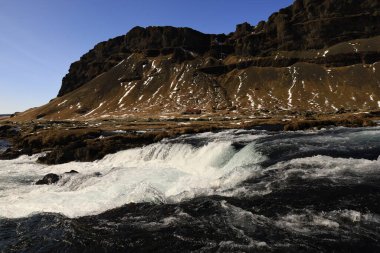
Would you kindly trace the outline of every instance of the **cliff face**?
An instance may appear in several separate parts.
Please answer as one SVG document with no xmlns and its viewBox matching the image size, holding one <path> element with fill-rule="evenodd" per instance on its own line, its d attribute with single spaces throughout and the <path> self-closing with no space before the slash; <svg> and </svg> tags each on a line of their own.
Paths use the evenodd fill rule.
<svg viewBox="0 0 380 253">
<path fill-rule="evenodd" d="M 297 0 L 292 6 L 282 9 L 270 16 L 268 22 L 260 22 L 255 28 L 247 23 L 238 25 L 236 31 L 228 36 L 203 34 L 189 28 L 159 27 L 149 27 L 145 29 L 141 27 L 135 27 L 124 36 L 120 36 L 98 44 L 78 61 L 72 64 L 68 74 L 63 78 L 62 86 L 57 96 L 61 96 L 73 90 L 114 66 L 124 58 L 132 53 L 145 51 L 147 56 L 156 56 L 173 52 L 174 48 L 181 48 L 201 54 L 207 53 L 214 57 L 220 55 L 242 55 L 246 56 L 267 55 L 279 50 L 288 51 L 296 50 L 319 49 L 334 45 L 339 42 L 362 38 L 366 38 L 380 34 L 380 2 L 372 0 L 359 1 L 347 0 Z"/>
<path fill-rule="evenodd" d="M 272 112 L 312 110 L 322 112 L 334 111 L 341 107 L 352 109 L 371 109 L 380 107 L 380 79 L 379 75 L 380 39 L 380 1 L 374 0 L 296 0 L 294 4 L 271 15 L 267 22 L 260 22 L 256 27 L 246 23 L 238 25 L 235 32 L 225 35 L 204 34 L 188 28 L 160 27 L 134 28 L 125 35 L 100 43 L 70 66 L 69 73 L 63 78 L 62 85 L 57 98 L 44 106 L 27 112 L 30 117 L 59 118 L 82 118 L 106 116 L 122 116 L 136 113 L 177 112 L 192 108 L 198 108 L 210 112 L 227 109 L 249 112 L 268 111 Z"/>
<path fill-rule="evenodd" d="M 168 54 L 173 52 L 175 48 L 182 48 L 199 53 L 203 53 L 209 50 L 210 40 L 210 36 L 199 32 L 189 28 L 159 27 L 151 27 L 145 28 L 139 27 L 135 27 L 124 36 L 120 36 L 98 44 L 86 54 L 82 56 L 80 60 L 72 64 L 68 74 L 62 79 L 62 86 L 57 96 L 61 96 L 79 87 L 85 83 L 91 80 L 98 75 L 109 70 L 123 59 L 129 56 L 134 52 L 145 52 L 146 56 L 157 56 L 161 54 Z"/>
<path fill-rule="evenodd" d="M 355 39 L 371 37 L 380 34 L 380 2 L 375 0 L 361 0 L 357 1 L 349 0 L 296 0 L 292 6 L 282 9 L 278 12 L 270 16 L 268 21 L 259 23 L 256 27 L 247 28 L 247 25 L 240 26 L 235 33 L 235 51 L 237 54 L 250 55 L 258 55 L 269 54 L 276 50 L 284 50 L 288 51 L 297 50 L 319 49 L 328 47 L 341 42 Z"/>
</svg>

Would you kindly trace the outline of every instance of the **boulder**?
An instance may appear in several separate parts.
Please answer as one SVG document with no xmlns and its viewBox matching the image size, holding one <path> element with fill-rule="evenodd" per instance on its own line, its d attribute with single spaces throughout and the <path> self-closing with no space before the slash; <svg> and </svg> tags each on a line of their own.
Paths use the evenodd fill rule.
<svg viewBox="0 0 380 253">
<path fill-rule="evenodd" d="M 43 178 L 43 179 L 37 181 L 36 184 L 37 185 L 48 185 L 53 184 L 59 181 L 60 177 L 61 176 L 57 176 L 59 175 L 52 173 L 50 173 L 46 175 Z"/>
<path fill-rule="evenodd" d="M 68 171 L 70 172 L 66 172 L 63 174 L 77 174 L 80 172 L 73 170 Z"/>
</svg>

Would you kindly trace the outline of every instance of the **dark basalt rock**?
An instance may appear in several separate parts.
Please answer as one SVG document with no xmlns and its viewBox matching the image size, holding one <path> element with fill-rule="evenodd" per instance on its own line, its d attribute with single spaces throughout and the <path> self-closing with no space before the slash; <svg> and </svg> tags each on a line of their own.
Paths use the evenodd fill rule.
<svg viewBox="0 0 380 253">
<path fill-rule="evenodd" d="M 73 170 L 68 171 L 70 172 L 66 172 L 63 174 L 77 174 L 80 172 Z"/>
<path fill-rule="evenodd" d="M 182 48 L 176 48 L 173 50 L 173 54 L 171 58 L 171 61 L 175 63 L 179 63 L 183 62 L 187 60 L 193 60 L 194 58 L 190 51 L 185 50 Z"/>
<path fill-rule="evenodd" d="M 118 152 L 118 151 L 131 148 L 140 147 L 144 145 L 150 144 L 156 141 L 155 135 L 146 134 L 141 136 L 132 135 L 120 136 L 118 135 L 109 137 L 102 139 L 86 139 L 75 141 L 69 141 L 62 145 L 56 147 L 50 152 L 46 156 L 38 158 L 38 162 L 48 164 L 60 164 L 69 162 L 74 161 L 78 161 L 87 162 L 92 161 L 103 158 L 105 155 Z"/>
<path fill-rule="evenodd" d="M 48 185 L 53 184 L 59 181 L 60 177 L 61 176 L 57 176 L 59 175 L 52 173 L 50 173 L 46 175 L 43 178 L 43 179 L 37 181 L 36 184 L 37 185 Z"/>
<path fill-rule="evenodd" d="M 364 0 L 360 1 L 344 0 L 296 0 L 294 4 L 275 13 L 270 16 L 267 22 L 261 22 L 257 27 L 253 29 L 247 24 L 238 25 L 236 31 L 233 36 L 235 45 L 235 53 L 245 55 L 264 55 L 276 50 L 282 50 L 287 51 L 296 50 L 319 49 L 324 48 L 345 41 L 361 38 L 366 38 L 380 34 L 380 27 L 377 25 L 380 21 L 380 2 L 375 0 Z"/>
<path fill-rule="evenodd" d="M 181 48 L 199 53 L 203 53 L 209 50 L 210 42 L 210 35 L 204 34 L 189 28 L 178 28 L 166 26 L 164 27 L 150 27 L 144 28 L 140 27 L 136 27 L 129 31 L 126 35 L 120 36 L 98 44 L 86 54 L 82 56 L 80 60 L 71 64 L 68 74 L 63 78 L 61 88 L 57 96 L 61 96 L 79 87 L 93 78 L 117 65 L 121 60 L 129 56 L 131 52 L 144 52 L 146 57 L 154 57 L 159 55 L 162 48 Z"/>
<path fill-rule="evenodd" d="M 0 126 L 0 137 L 7 138 L 15 137 L 15 136 L 19 135 L 19 131 L 20 132 L 18 128 L 14 126 L 10 125 L 4 125 Z"/>
</svg>

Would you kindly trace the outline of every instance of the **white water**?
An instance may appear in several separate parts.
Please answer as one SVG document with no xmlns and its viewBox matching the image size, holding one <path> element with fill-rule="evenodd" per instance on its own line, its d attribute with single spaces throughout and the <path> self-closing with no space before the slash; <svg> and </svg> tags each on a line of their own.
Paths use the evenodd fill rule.
<svg viewBox="0 0 380 253">
<path fill-rule="evenodd" d="M 23 156 L 15 160 L 5 161 L 0 161 L 0 217 L 14 218 L 27 216 L 39 212 L 52 212 L 61 213 L 69 217 L 75 217 L 96 214 L 132 202 L 175 202 L 201 195 L 217 194 L 229 189 L 245 179 L 257 168 L 255 164 L 265 158 L 256 152 L 253 144 L 249 144 L 239 151 L 235 151 L 231 141 L 221 140 L 215 140 L 198 148 L 185 144 L 158 143 L 142 148 L 129 150 L 106 156 L 104 159 L 90 163 L 81 163 L 73 162 L 61 165 L 49 166 L 36 163 L 37 156 L 28 157 Z M 71 170 L 76 170 L 80 174 L 63 175 L 59 182 L 53 185 L 35 185 L 34 183 L 48 173 L 55 173 L 60 175 Z M 97 176 L 98 171 L 101 175 Z"/>
<path fill-rule="evenodd" d="M 109 155 L 98 161 L 87 163 L 73 162 L 61 165 L 49 166 L 36 163 L 37 155 L 31 157 L 23 156 L 14 160 L 0 160 L 0 217 L 14 218 L 23 217 L 40 212 L 50 212 L 61 213 L 69 217 L 75 217 L 95 214 L 133 202 L 173 203 L 198 196 L 218 194 L 224 196 L 249 195 L 266 195 L 280 185 L 286 185 L 289 179 L 296 177 L 306 179 L 327 178 L 337 183 L 349 183 L 379 177 L 380 157 L 376 160 L 337 158 L 319 155 L 311 157 L 297 158 L 278 163 L 262 169 L 258 164 L 268 158 L 256 150 L 270 153 L 273 148 L 296 147 L 303 152 L 323 147 L 334 150 L 355 146 L 359 152 L 373 145 L 377 146 L 378 128 L 364 129 L 360 131 L 346 131 L 340 132 L 343 128 L 336 128 L 337 132 L 328 132 L 331 130 L 307 131 L 290 134 L 278 134 L 278 138 L 244 130 L 232 130 L 215 133 L 205 133 L 194 135 L 184 135 L 176 139 L 174 143 L 166 141 L 141 148 L 124 151 Z M 48 173 L 55 173 L 63 176 L 55 185 L 35 185 L 35 182 Z M 240 183 L 247 178 L 257 178 L 261 180 L 248 186 Z M 232 143 L 245 143 L 244 147 L 237 151 Z M 80 174 L 63 175 L 71 170 L 76 170 Z M 261 143 L 257 140 L 264 137 L 272 137 Z M 195 147 L 186 143 L 196 143 L 200 147 Z"/>
</svg>

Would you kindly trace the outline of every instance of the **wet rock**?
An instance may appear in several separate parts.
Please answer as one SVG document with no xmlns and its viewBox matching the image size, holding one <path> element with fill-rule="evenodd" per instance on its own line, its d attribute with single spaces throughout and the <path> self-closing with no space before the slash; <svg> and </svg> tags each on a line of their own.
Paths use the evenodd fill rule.
<svg viewBox="0 0 380 253">
<path fill-rule="evenodd" d="M 77 174 L 80 173 L 75 170 L 71 170 L 68 172 L 63 173 L 66 174 Z"/>
<path fill-rule="evenodd" d="M 2 153 L 0 153 L 0 159 L 7 160 L 14 159 L 20 156 L 21 154 L 22 156 L 22 152 L 18 150 L 15 150 L 11 148 L 9 148 Z"/>
<path fill-rule="evenodd" d="M 43 178 L 43 179 L 37 181 L 36 184 L 37 185 L 48 185 L 53 184 L 59 181 L 60 177 L 61 176 L 57 176 L 59 175 L 52 173 L 50 173 L 46 175 Z"/>
<path fill-rule="evenodd" d="M 372 117 L 380 117 L 380 110 L 375 110 L 377 111 L 373 111 L 369 113 L 369 116 Z"/>
<path fill-rule="evenodd" d="M 39 162 L 47 164 L 60 164 L 75 161 L 89 162 L 103 158 L 105 155 L 115 153 L 121 150 L 131 148 L 140 147 L 158 141 L 155 138 L 157 134 L 144 134 L 140 135 L 119 135 L 98 139 L 85 139 L 78 141 L 69 141 L 65 144 L 57 146 L 44 157 L 38 159 Z"/>
<path fill-rule="evenodd" d="M 12 125 L 3 125 L 1 126 L 0 127 L 0 137 L 10 138 L 19 135 L 19 131 L 20 132 L 18 128 Z"/>
</svg>

